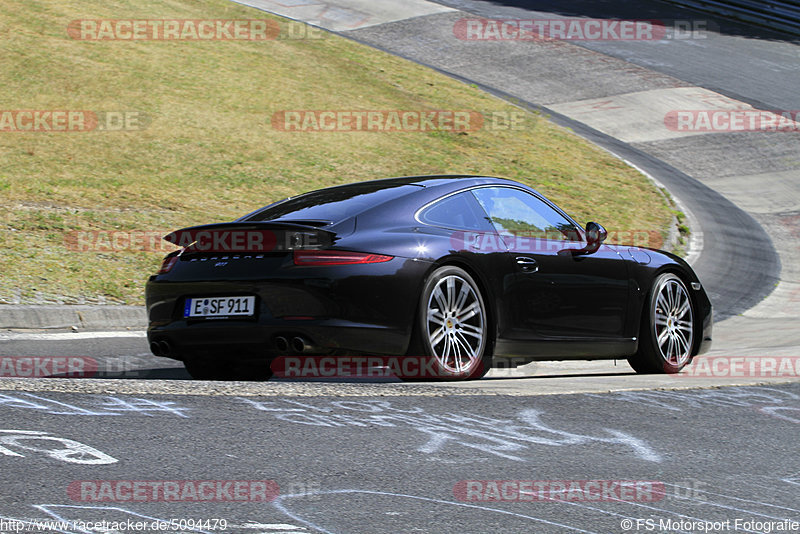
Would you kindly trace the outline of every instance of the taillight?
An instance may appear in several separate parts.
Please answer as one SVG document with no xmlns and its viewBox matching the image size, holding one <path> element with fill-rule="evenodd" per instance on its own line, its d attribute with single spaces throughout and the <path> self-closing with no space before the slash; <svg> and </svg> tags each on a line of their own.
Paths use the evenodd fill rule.
<svg viewBox="0 0 800 534">
<path fill-rule="evenodd" d="M 177 262 L 179 258 L 176 254 L 175 256 L 169 256 L 165 257 L 160 268 L 156 274 L 165 274 L 169 272 Z"/>
<path fill-rule="evenodd" d="M 298 266 L 313 266 L 366 264 L 386 262 L 394 258 L 392 256 L 377 254 L 345 251 L 325 250 L 295 250 L 293 254 L 294 264 Z"/>
</svg>

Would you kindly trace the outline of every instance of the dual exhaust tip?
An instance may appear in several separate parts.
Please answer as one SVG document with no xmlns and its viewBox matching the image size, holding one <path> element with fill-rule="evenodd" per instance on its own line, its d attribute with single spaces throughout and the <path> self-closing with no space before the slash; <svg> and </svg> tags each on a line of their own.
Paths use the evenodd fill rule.
<svg viewBox="0 0 800 534">
<path fill-rule="evenodd" d="M 307 339 L 300 336 L 296 336 L 289 338 L 282 336 L 277 336 L 274 341 L 274 346 L 279 353 L 286 354 L 291 352 L 298 354 L 307 353 L 314 353 L 319 352 L 319 348 L 315 346 Z"/>
<path fill-rule="evenodd" d="M 150 349 L 153 354 L 157 356 L 162 356 L 169 357 L 172 353 L 172 348 L 171 344 L 167 341 L 152 341 L 150 344 Z"/>
</svg>

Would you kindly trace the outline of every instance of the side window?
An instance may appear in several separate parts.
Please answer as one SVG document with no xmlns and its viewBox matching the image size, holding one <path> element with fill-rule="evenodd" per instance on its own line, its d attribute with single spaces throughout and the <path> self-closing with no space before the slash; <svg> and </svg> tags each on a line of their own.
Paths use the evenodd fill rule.
<svg viewBox="0 0 800 534">
<path fill-rule="evenodd" d="M 487 224 L 483 215 L 475 204 L 475 199 L 467 192 L 449 196 L 429 206 L 420 213 L 419 220 L 425 224 L 453 229 L 485 231 L 490 228 Z"/>
<path fill-rule="evenodd" d="M 580 240 L 580 234 L 575 225 L 558 212 L 537 197 L 519 189 L 504 187 L 486 187 L 473 189 L 473 193 L 483 208 L 489 215 L 492 222 L 500 234 L 553 240 L 576 241 Z"/>
</svg>

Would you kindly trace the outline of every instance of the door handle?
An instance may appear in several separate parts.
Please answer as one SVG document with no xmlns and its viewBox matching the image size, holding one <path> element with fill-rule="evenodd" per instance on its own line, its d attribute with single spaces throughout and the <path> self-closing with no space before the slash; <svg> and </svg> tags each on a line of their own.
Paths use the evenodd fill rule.
<svg viewBox="0 0 800 534">
<path fill-rule="evenodd" d="M 538 265 L 535 259 L 528 257 L 516 257 L 516 262 L 521 271 L 528 273 L 533 273 L 538 271 Z"/>
</svg>

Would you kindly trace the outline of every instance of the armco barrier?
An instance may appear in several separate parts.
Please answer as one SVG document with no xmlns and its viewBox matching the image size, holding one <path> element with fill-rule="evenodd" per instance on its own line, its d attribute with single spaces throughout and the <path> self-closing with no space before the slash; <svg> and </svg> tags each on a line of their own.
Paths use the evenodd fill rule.
<svg viewBox="0 0 800 534">
<path fill-rule="evenodd" d="M 711 12 L 780 30 L 800 35 L 800 0 L 774 0 L 770 1 L 746 0 L 667 0 L 673 3 L 682 5 L 704 11 Z"/>
</svg>

